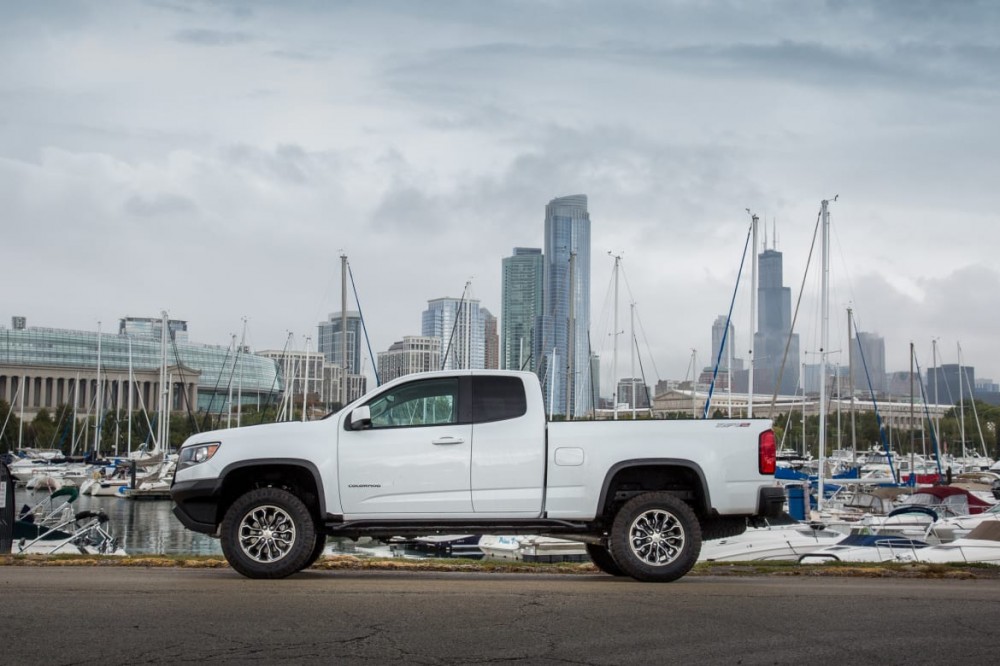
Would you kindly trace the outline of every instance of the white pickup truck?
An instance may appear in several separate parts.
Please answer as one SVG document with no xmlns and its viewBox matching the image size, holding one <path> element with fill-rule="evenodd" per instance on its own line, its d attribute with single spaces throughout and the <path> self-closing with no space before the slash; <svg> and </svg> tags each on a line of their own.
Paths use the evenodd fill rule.
<svg viewBox="0 0 1000 666">
<path fill-rule="evenodd" d="M 386 384 L 322 420 L 273 424 L 207 432 L 190 437 L 181 448 L 172 489 L 176 515 L 187 528 L 219 537 L 225 557 L 235 570 L 251 578 L 282 578 L 309 566 L 321 555 L 327 536 L 381 537 L 463 533 L 555 535 L 584 542 L 595 564 L 603 571 L 647 581 L 672 581 L 686 574 L 697 560 L 703 539 L 742 533 L 748 517 L 778 515 L 785 495 L 774 483 L 775 441 L 769 420 L 585 421 L 547 423 L 538 379 L 532 373 L 476 370 L 409 375 Z"/>
</svg>

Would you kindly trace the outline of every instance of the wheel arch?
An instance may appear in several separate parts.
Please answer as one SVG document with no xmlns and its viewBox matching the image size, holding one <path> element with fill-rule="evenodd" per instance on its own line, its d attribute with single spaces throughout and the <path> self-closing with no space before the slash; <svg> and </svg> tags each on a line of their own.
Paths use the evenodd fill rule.
<svg viewBox="0 0 1000 666">
<path fill-rule="evenodd" d="M 316 465 L 309 460 L 290 458 L 268 458 L 234 462 L 226 466 L 221 473 L 220 496 L 218 508 L 220 520 L 235 499 L 246 492 L 255 488 L 270 486 L 284 487 L 300 498 L 311 511 L 318 524 L 326 510 L 322 477 Z"/>
<path fill-rule="evenodd" d="M 671 458 L 645 458 L 621 461 L 612 466 L 606 474 L 598 500 L 597 517 L 611 517 L 614 513 L 611 508 L 627 500 L 619 495 L 623 493 L 634 495 L 643 492 L 664 491 L 673 492 L 686 501 L 698 516 L 706 516 L 711 514 L 711 497 L 704 472 L 698 464 L 690 460 Z"/>
</svg>

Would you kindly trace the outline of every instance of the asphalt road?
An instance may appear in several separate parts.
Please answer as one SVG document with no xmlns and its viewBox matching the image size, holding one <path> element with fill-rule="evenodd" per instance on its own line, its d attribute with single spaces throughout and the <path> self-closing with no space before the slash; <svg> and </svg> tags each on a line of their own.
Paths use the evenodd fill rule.
<svg viewBox="0 0 1000 666">
<path fill-rule="evenodd" d="M 0 664 L 110 664 L 259 663 L 376 664 L 394 662 L 425 664 L 476 664 L 519 660 L 532 664 L 898 664 L 937 663 L 992 664 L 999 660 L 1000 582 L 893 579 L 688 577 L 670 585 L 644 584 L 602 575 L 566 575 L 309 571 L 281 581 L 251 581 L 227 569 L 188 569 L 0 567 Z"/>
</svg>

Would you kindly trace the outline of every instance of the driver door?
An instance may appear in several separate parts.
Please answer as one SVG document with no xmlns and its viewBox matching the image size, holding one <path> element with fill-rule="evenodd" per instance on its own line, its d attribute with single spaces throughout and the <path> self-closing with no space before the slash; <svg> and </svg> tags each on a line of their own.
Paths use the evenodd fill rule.
<svg viewBox="0 0 1000 666">
<path fill-rule="evenodd" d="M 453 514 L 472 513 L 471 488 L 471 423 L 459 419 L 460 379 L 456 377 L 442 377 L 414 381 L 396 386 L 370 400 L 371 425 L 361 430 L 341 430 L 338 452 L 341 499 L 346 516 L 370 515 L 412 517 L 419 514 Z"/>
</svg>

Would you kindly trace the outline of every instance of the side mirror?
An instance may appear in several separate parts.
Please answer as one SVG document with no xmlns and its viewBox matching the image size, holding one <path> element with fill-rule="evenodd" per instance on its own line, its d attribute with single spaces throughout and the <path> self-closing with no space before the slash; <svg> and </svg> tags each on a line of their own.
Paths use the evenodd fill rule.
<svg viewBox="0 0 1000 666">
<path fill-rule="evenodd" d="M 349 420 L 349 428 L 352 430 L 360 430 L 371 426 L 371 421 L 370 408 L 366 405 L 354 409 L 351 413 Z"/>
</svg>

